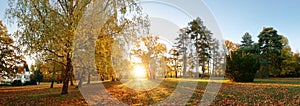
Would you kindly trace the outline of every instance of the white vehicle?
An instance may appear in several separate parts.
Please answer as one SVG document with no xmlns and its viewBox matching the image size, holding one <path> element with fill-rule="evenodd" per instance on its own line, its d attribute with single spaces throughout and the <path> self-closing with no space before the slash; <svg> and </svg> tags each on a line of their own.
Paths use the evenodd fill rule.
<svg viewBox="0 0 300 106">
<path fill-rule="evenodd" d="M 21 80 L 21 81 L 23 84 L 28 81 L 30 81 L 30 73 L 28 72 L 23 73 L 25 74 L 17 74 L 15 78 L 14 78 L 12 82 L 16 80 Z"/>
<path fill-rule="evenodd" d="M 17 80 L 20 80 L 22 83 L 23 84 L 27 82 L 28 81 L 30 81 L 30 77 L 31 73 L 28 71 L 24 71 L 26 72 L 15 74 L 14 76 L 10 77 L 5 76 L 1 78 L 0 79 L 0 84 L 10 84 Z"/>
</svg>

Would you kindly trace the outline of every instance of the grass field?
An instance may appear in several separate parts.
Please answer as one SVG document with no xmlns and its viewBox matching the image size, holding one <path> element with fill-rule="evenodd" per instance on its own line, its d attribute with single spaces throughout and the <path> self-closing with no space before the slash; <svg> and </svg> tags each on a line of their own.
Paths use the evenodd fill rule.
<svg viewBox="0 0 300 106">
<path fill-rule="evenodd" d="M 212 105 L 291 105 L 296 106 L 300 105 L 300 78 L 285 78 L 277 79 L 274 78 L 270 79 L 257 79 L 252 83 L 236 83 L 228 81 L 216 81 L 213 83 L 223 83 Z M 78 88 L 72 85 L 69 89 L 69 95 L 60 95 L 61 84 L 56 84 L 54 88 L 50 89 L 48 84 L 42 84 L 35 86 L 23 86 L 19 87 L 1 86 L 0 89 L 0 105 L 7 105 L 11 106 L 20 105 L 78 105 L 88 105 L 87 103 L 97 104 L 104 105 L 111 104 L 108 102 L 114 100 L 106 100 L 105 101 L 106 97 L 100 93 L 93 93 L 88 96 L 95 98 L 99 98 L 100 101 L 102 100 L 104 102 L 94 101 L 85 101 Z M 166 79 L 159 85 L 154 89 L 146 91 L 140 91 L 129 88 L 120 82 L 104 82 L 105 87 L 108 92 L 119 101 L 127 104 L 134 105 L 149 105 L 157 103 L 165 100 L 175 89 L 178 83 L 178 79 Z M 197 87 L 196 88 L 192 96 L 187 103 L 187 105 L 195 105 L 200 103 L 202 97 L 205 91 L 208 80 L 197 80 Z M 89 91 L 103 92 L 106 90 L 89 89 L 98 84 L 93 84 L 88 86 L 84 86 L 82 89 Z M 184 93 L 183 95 L 177 95 L 179 100 L 184 97 Z M 188 90 L 192 88 L 181 86 L 181 88 Z M 196 81 L 196 80 L 192 80 L 189 82 Z M 173 101 L 176 103 L 177 101 Z"/>
</svg>

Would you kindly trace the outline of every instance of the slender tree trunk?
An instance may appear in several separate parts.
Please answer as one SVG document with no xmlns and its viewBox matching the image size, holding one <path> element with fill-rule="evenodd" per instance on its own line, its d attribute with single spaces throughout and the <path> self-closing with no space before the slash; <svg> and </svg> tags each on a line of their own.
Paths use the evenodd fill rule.
<svg viewBox="0 0 300 106">
<path fill-rule="evenodd" d="M 70 82 L 71 84 L 69 85 L 74 86 L 73 79 L 74 81 L 74 79 L 73 66 L 72 68 L 71 66 L 70 77 Z"/>
<path fill-rule="evenodd" d="M 184 48 L 184 55 L 183 60 L 184 58 L 183 71 L 183 78 L 186 78 L 186 73 L 187 61 L 186 52 L 186 48 Z"/>
<path fill-rule="evenodd" d="M 199 78 L 199 60 L 197 56 L 196 63 L 196 78 Z"/>
<path fill-rule="evenodd" d="M 50 88 L 53 88 L 55 79 L 56 67 L 55 63 L 54 66 L 52 75 L 52 79 L 51 83 Z"/>
<path fill-rule="evenodd" d="M 73 75 L 71 73 L 70 75 L 70 86 L 74 86 L 73 79 Z"/>
<path fill-rule="evenodd" d="M 69 58 L 69 53 L 67 56 L 67 64 L 66 69 L 64 75 L 65 73 L 65 77 L 63 81 L 63 85 L 61 94 L 64 95 L 64 94 L 68 94 L 69 81 L 70 77 L 69 79 L 70 75 L 70 73 L 72 66 L 71 62 L 71 58 Z"/>
<path fill-rule="evenodd" d="M 210 63 L 209 59 L 207 63 L 208 67 L 208 71 L 207 69 L 208 72 L 208 75 L 211 76 L 210 67 Z"/>
<path fill-rule="evenodd" d="M 201 78 L 204 78 L 205 72 L 205 62 L 203 58 L 202 61 L 202 73 Z"/>
<path fill-rule="evenodd" d="M 217 61 L 217 56 L 215 57 L 216 59 L 213 59 L 213 65 L 212 69 L 213 67 L 212 72 L 213 74 L 211 75 L 216 76 L 215 67 L 216 69 L 216 64 L 218 60 Z"/>
<path fill-rule="evenodd" d="M 53 88 L 55 80 L 55 70 L 52 75 L 52 79 L 51 83 L 50 88 Z"/>
<path fill-rule="evenodd" d="M 83 80 L 85 77 L 85 70 L 83 70 L 81 74 L 80 79 L 78 83 L 78 88 L 81 88 L 82 86 Z"/>
<path fill-rule="evenodd" d="M 87 84 L 90 84 L 90 81 L 91 81 L 91 73 L 90 70 L 88 70 L 88 81 L 87 81 Z M 103 79 L 103 78 L 102 79 Z M 103 81 L 103 80 L 102 80 Z"/>
</svg>

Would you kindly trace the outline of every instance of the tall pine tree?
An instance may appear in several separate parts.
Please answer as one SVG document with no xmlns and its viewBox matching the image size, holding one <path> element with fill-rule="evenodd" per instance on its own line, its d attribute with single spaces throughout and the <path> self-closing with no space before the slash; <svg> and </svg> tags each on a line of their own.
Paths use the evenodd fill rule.
<svg viewBox="0 0 300 106">
<path fill-rule="evenodd" d="M 211 57 L 209 52 L 210 48 L 210 44 L 212 33 L 208 30 L 206 26 L 204 26 L 203 22 L 199 17 L 189 23 L 188 26 L 187 34 L 189 34 L 194 41 L 194 46 L 195 44 L 198 59 L 201 64 L 201 68 L 202 72 L 201 78 L 203 78 L 205 73 L 206 62 L 207 64 L 208 62 L 210 57 Z"/>
<path fill-rule="evenodd" d="M 259 44 L 261 56 L 261 63 L 260 77 L 263 78 L 268 77 L 271 73 L 272 75 L 278 73 L 280 68 L 279 65 L 281 61 L 279 59 L 280 54 L 281 56 L 281 52 L 280 52 L 283 46 L 280 40 L 281 40 L 281 37 L 277 34 L 277 30 L 276 30 L 271 27 L 267 27 L 269 28 L 263 28 L 262 32 L 261 32 L 258 37 L 259 39 L 258 45 Z"/>
<path fill-rule="evenodd" d="M 252 40 L 252 37 L 247 31 L 242 38 L 241 44 L 242 42 L 241 47 L 246 47 L 253 46 L 251 45 L 255 42 Z"/>
</svg>

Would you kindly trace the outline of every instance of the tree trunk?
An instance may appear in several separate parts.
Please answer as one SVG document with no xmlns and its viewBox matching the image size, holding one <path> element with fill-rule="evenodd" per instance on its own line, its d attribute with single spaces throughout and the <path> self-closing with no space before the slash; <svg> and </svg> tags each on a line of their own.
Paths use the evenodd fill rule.
<svg viewBox="0 0 300 106">
<path fill-rule="evenodd" d="M 184 51 L 183 58 L 184 59 L 183 61 L 184 65 L 183 63 L 183 78 L 186 78 L 186 74 L 187 60 L 186 53 L 186 49 L 184 47 Z"/>
<path fill-rule="evenodd" d="M 210 76 L 215 76 L 215 60 L 213 60 L 212 67 L 212 75 Z"/>
<path fill-rule="evenodd" d="M 201 66 L 202 70 L 202 73 L 201 78 L 204 78 L 205 72 L 205 62 L 203 58 L 202 60 L 202 68 Z"/>
<path fill-rule="evenodd" d="M 113 81 L 115 81 L 113 75 L 111 75 L 111 81 L 115 82 Z"/>
<path fill-rule="evenodd" d="M 83 70 L 81 74 L 80 79 L 78 83 L 78 88 L 81 88 L 82 86 L 83 80 L 85 77 L 85 70 Z"/>
<path fill-rule="evenodd" d="M 70 79 L 70 86 L 74 86 L 73 79 L 74 81 L 74 79 L 73 66 L 72 68 L 71 66 L 71 70 L 69 74 L 70 74 L 69 79 L 70 77 L 69 81 Z"/>
<path fill-rule="evenodd" d="M 197 56 L 196 63 L 196 78 L 199 78 L 199 61 Z"/>
<path fill-rule="evenodd" d="M 53 87 L 55 80 L 55 75 L 56 71 L 55 67 L 56 69 L 55 64 L 53 70 L 54 72 L 52 74 L 52 79 L 51 83 L 50 88 L 54 88 Z"/>
<path fill-rule="evenodd" d="M 207 63 L 208 67 L 208 75 L 211 76 L 210 67 L 210 62 L 209 59 Z"/>
<path fill-rule="evenodd" d="M 52 80 L 50 88 L 53 88 L 54 84 L 54 80 Z"/>
<path fill-rule="evenodd" d="M 70 73 L 72 66 L 71 62 L 71 58 L 69 58 L 69 53 L 67 56 L 67 64 L 66 69 L 64 75 L 65 73 L 65 77 L 63 81 L 63 85 L 61 94 L 64 95 L 64 94 L 68 94 L 69 81 Z"/>
<path fill-rule="evenodd" d="M 70 86 L 74 86 L 73 79 L 73 75 L 71 73 L 70 75 Z"/>
<path fill-rule="evenodd" d="M 87 84 L 90 84 L 91 78 L 91 73 L 89 69 L 88 72 L 88 79 Z M 103 80 L 102 79 L 102 81 L 103 81 Z"/>
</svg>

